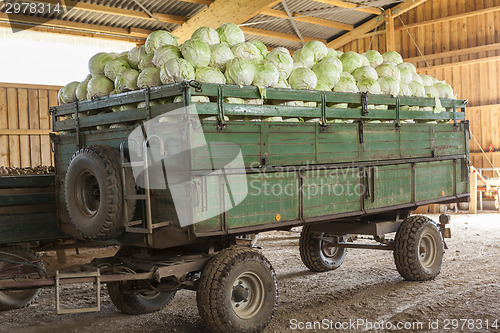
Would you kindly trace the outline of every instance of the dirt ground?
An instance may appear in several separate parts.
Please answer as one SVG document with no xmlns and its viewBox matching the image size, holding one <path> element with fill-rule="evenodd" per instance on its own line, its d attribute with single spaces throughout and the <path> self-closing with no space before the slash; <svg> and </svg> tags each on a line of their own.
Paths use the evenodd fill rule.
<svg viewBox="0 0 500 333">
<path fill-rule="evenodd" d="M 500 327 L 500 214 L 453 214 L 451 225 L 453 238 L 447 240 L 448 248 L 441 273 L 435 280 L 427 282 L 405 282 L 396 271 L 391 251 L 350 249 L 343 265 L 336 271 L 324 273 L 310 273 L 301 262 L 298 247 L 299 230 L 262 234 L 257 245 L 263 247 L 263 253 L 272 263 L 277 275 L 279 287 L 279 300 L 277 313 L 265 332 L 331 332 L 338 328 L 342 332 L 386 332 L 392 323 L 395 332 L 500 332 L 499 328 L 493 328 L 496 319 Z M 45 289 L 35 304 L 23 309 L 0 313 L 0 332 L 165 332 L 196 333 L 207 332 L 198 314 L 194 291 L 179 291 L 171 304 L 161 312 L 138 316 L 124 315 L 115 308 L 103 286 L 101 312 L 56 316 L 53 289 Z M 93 298 L 89 286 L 65 287 L 66 299 L 75 306 L 89 305 Z M 93 249 L 85 251 L 78 256 L 68 250 L 68 263 L 82 262 L 100 255 L 109 255 L 112 250 Z M 55 253 L 46 253 L 44 259 L 50 267 L 55 261 Z M 397 323 L 407 328 L 397 329 Z M 430 215 L 434 220 L 439 217 Z"/>
</svg>

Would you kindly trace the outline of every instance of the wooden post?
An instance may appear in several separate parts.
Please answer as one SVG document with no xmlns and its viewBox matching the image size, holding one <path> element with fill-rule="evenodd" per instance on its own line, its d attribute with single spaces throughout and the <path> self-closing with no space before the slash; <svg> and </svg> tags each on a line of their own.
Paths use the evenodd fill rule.
<svg viewBox="0 0 500 333">
<path fill-rule="evenodd" d="M 386 51 L 396 51 L 395 40 L 394 18 L 391 9 L 387 9 L 389 10 L 386 10 L 385 20 L 386 28 Z"/>
<path fill-rule="evenodd" d="M 470 174 L 470 192 L 469 213 L 471 214 L 476 214 L 477 212 L 477 173 L 474 169 Z"/>
</svg>

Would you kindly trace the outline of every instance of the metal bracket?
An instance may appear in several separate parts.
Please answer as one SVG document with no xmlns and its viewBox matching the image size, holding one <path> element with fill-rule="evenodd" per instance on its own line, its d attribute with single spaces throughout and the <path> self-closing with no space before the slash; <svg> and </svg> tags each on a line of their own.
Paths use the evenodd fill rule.
<svg viewBox="0 0 500 333">
<path fill-rule="evenodd" d="M 359 139 L 359 143 L 363 144 L 364 142 L 364 128 L 363 121 L 360 119 L 358 122 L 358 129 Z"/>
<path fill-rule="evenodd" d="M 398 130 L 401 125 L 401 121 L 400 108 L 400 102 L 401 102 L 399 97 L 397 97 L 396 100 L 396 121 L 395 125 Z"/>
<path fill-rule="evenodd" d="M 146 111 L 147 111 L 146 115 L 146 119 L 149 120 L 151 119 L 151 112 L 150 95 L 150 91 L 149 87 L 145 89 L 145 95 Z"/>
<path fill-rule="evenodd" d="M 79 150 L 82 148 L 81 145 L 80 131 L 79 118 L 79 102 L 75 102 L 75 126 L 76 132 L 75 139 L 75 143 L 77 147 L 77 150 Z"/>
<path fill-rule="evenodd" d="M 188 82 L 189 86 L 193 87 L 194 89 L 195 87 L 196 92 L 201 92 L 202 90 L 202 83 L 198 81 L 194 80 L 192 80 Z"/>
<path fill-rule="evenodd" d="M 324 92 L 322 92 L 321 97 L 321 126 L 327 126 L 326 111 L 326 93 Z"/>
<path fill-rule="evenodd" d="M 217 94 L 218 117 L 218 127 L 220 130 L 225 128 L 226 127 L 226 123 L 224 119 L 223 99 L 223 85 L 218 85 Z"/>
<path fill-rule="evenodd" d="M 56 309 L 57 314 L 65 314 L 76 313 L 93 312 L 100 311 L 100 271 L 98 268 L 97 271 L 88 272 L 72 273 L 63 274 L 56 270 L 55 285 Z M 94 307 L 73 309 L 62 309 L 60 302 L 60 292 L 61 286 L 60 281 L 64 279 L 85 278 L 88 277 L 95 277 L 94 283 L 96 294 L 96 306 Z"/>
<path fill-rule="evenodd" d="M 364 93 L 361 93 L 361 98 L 362 110 L 362 114 L 363 116 L 367 116 L 369 114 L 368 105 L 368 95 L 366 92 L 362 92 Z"/>
</svg>

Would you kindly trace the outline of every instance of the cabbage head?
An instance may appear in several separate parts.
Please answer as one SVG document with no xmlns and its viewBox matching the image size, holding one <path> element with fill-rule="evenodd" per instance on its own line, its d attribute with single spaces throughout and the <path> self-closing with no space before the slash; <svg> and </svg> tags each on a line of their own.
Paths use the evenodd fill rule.
<svg viewBox="0 0 500 333">
<path fill-rule="evenodd" d="M 141 72 L 138 77 L 137 84 L 138 88 L 145 88 L 157 86 L 160 86 L 162 83 L 160 79 L 160 70 L 155 67 L 148 67 Z"/>
<path fill-rule="evenodd" d="M 221 43 L 224 43 L 231 47 L 239 43 L 245 42 L 245 37 L 243 32 L 236 24 L 232 23 L 225 23 L 216 29 L 219 36 Z"/>
<path fill-rule="evenodd" d="M 379 79 L 378 78 L 378 74 L 376 70 L 372 67 L 368 65 L 369 66 L 365 66 L 357 68 L 352 74 L 356 81 L 357 82 L 367 78 L 375 80 Z"/>
<path fill-rule="evenodd" d="M 226 67 L 225 76 L 228 84 L 245 85 L 251 85 L 254 79 L 255 73 L 255 67 L 253 63 L 245 59 L 239 58 L 235 58 L 230 60 L 226 63 Z"/>
<path fill-rule="evenodd" d="M 361 67 L 368 66 L 370 66 L 370 63 L 368 59 L 364 54 L 360 54 L 361 60 Z"/>
<path fill-rule="evenodd" d="M 403 83 L 401 81 L 400 86 L 399 96 L 411 97 L 413 95 L 413 91 L 412 90 L 407 83 Z"/>
<path fill-rule="evenodd" d="M 295 61 L 293 64 L 293 68 L 292 70 L 294 70 L 294 69 L 304 67 L 302 68 L 307 68 L 307 66 L 303 63 L 299 61 Z"/>
<path fill-rule="evenodd" d="M 407 84 L 408 84 L 412 81 L 413 77 L 413 73 L 408 68 L 404 67 L 398 70 L 400 70 L 400 82 Z"/>
<path fill-rule="evenodd" d="M 327 63 L 332 63 L 338 68 L 339 72 L 342 72 L 343 70 L 343 65 L 339 58 L 327 55 L 326 57 L 321 60 L 322 63 L 329 62 Z"/>
<path fill-rule="evenodd" d="M 313 89 L 316 91 L 332 91 L 332 89 L 329 84 L 326 83 L 318 79 L 318 82 L 315 88 Z"/>
<path fill-rule="evenodd" d="M 209 45 L 205 43 L 199 39 L 192 39 L 183 43 L 180 47 L 181 52 L 183 57 L 192 64 L 195 68 L 202 67 L 207 67 L 210 62 L 211 58 L 211 51 Z"/>
<path fill-rule="evenodd" d="M 112 93 L 114 86 L 113 82 L 103 75 L 96 75 L 88 82 L 87 89 L 87 99 L 91 99 L 93 98 L 106 96 Z"/>
<path fill-rule="evenodd" d="M 209 65 L 211 67 L 217 68 L 224 73 L 226 66 L 227 62 L 235 57 L 230 47 L 225 44 L 215 44 L 210 46 L 211 52 L 211 57 Z"/>
<path fill-rule="evenodd" d="M 312 40 L 305 44 L 304 47 L 307 48 L 313 52 L 315 56 L 315 61 L 318 62 L 322 60 L 327 54 L 328 50 L 326 46 L 323 42 L 316 40 Z"/>
<path fill-rule="evenodd" d="M 432 86 L 434 85 L 434 81 L 432 77 L 424 74 L 425 75 L 420 75 L 420 76 L 422 80 L 423 84 L 425 87 Z"/>
<path fill-rule="evenodd" d="M 288 80 L 282 79 L 284 78 L 279 78 L 279 81 L 272 87 L 275 88 L 289 89 L 291 88 L 287 81 Z"/>
<path fill-rule="evenodd" d="M 343 54 L 342 55 L 339 59 L 340 59 L 343 65 L 343 71 L 350 73 L 354 72 L 354 70 L 361 66 L 362 62 L 362 58 L 361 57 L 358 53 L 351 51 L 350 51 Z"/>
<path fill-rule="evenodd" d="M 339 51 L 337 51 L 332 48 L 327 48 L 327 55 L 324 57 L 336 57 L 336 58 L 340 57 L 339 53 L 337 52 Z"/>
<path fill-rule="evenodd" d="M 290 75 L 289 80 L 290 85 L 292 89 L 296 89 L 313 90 L 316 86 L 318 81 L 315 73 L 311 69 L 304 67 L 294 69 Z"/>
<path fill-rule="evenodd" d="M 138 89 L 137 82 L 137 80 L 140 72 L 134 69 L 127 69 L 120 74 L 116 77 L 114 85 L 117 92 L 121 92 L 130 91 Z"/>
<path fill-rule="evenodd" d="M 261 42 L 257 40 L 253 40 L 248 43 L 250 43 L 257 47 L 261 53 L 262 59 L 265 59 L 269 52 L 266 46 Z"/>
<path fill-rule="evenodd" d="M 377 80 L 378 79 L 369 78 L 365 78 L 359 81 L 358 80 L 357 86 L 360 92 L 365 92 L 371 94 L 381 94 L 381 90 L 380 85 Z"/>
<path fill-rule="evenodd" d="M 139 62 L 138 67 L 139 70 L 142 71 L 147 68 L 150 67 L 154 67 L 154 65 L 152 61 L 154 55 L 152 54 L 147 54 L 143 56 Z"/>
<path fill-rule="evenodd" d="M 415 73 L 413 73 L 412 76 L 412 81 L 416 81 L 421 84 L 423 85 L 423 81 L 420 75 Z"/>
<path fill-rule="evenodd" d="M 340 78 L 346 80 L 347 80 L 353 83 L 354 84 L 356 84 L 356 82 L 355 78 L 352 76 L 353 75 L 347 72 L 343 72 L 340 74 Z"/>
<path fill-rule="evenodd" d="M 116 77 L 124 71 L 131 68 L 129 64 L 123 60 L 119 59 L 115 59 L 106 63 L 104 70 L 104 75 L 112 81 L 113 81 L 117 78 Z"/>
<path fill-rule="evenodd" d="M 74 81 L 70 83 L 61 88 L 58 93 L 58 99 L 60 104 L 64 104 L 68 103 L 75 102 L 78 100 L 76 94 L 76 90 L 80 82 Z"/>
<path fill-rule="evenodd" d="M 382 55 L 377 51 L 375 50 L 370 50 L 364 53 L 364 54 L 367 59 L 372 67 L 375 68 L 384 62 Z"/>
<path fill-rule="evenodd" d="M 205 68 L 200 68 L 196 69 L 195 74 L 195 80 L 202 82 L 218 84 L 225 84 L 226 80 L 224 75 L 219 69 L 211 67 L 203 67 Z"/>
<path fill-rule="evenodd" d="M 153 55 L 158 48 L 163 45 L 172 45 L 177 46 L 177 38 L 169 32 L 164 30 L 158 30 L 151 33 L 147 38 L 145 44 L 145 49 L 147 54 Z"/>
<path fill-rule="evenodd" d="M 412 63 L 404 62 L 397 65 L 398 69 L 400 69 L 400 70 L 404 68 L 408 69 L 411 73 L 417 73 L 416 68 Z"/>
<path fill-rule="evenodd" d="M 415 81 L 411 81 L 409 85 L 410 88 L 412 92 L 412 97 L 426 97 L 425 88 L 421 82 Z"/>
<path fill-rule="evenodd" d="M 304 64 L 307 68 L 311 69 L 314 65 L 316 61 L 315 60 L 315 56 L 314 52 L 309 49 L 310 48 L 303 47 L 302 48 L 294 52 L 293 57 L 294 62 L 300 62 Z"/>
<path fill-rule="evenodd" d="M 355 93 L 359 93 L 359 90 L 353 77 L 348 73 L 345 73 L 349 75 L 341 75 L 339 82 L 335 86 L 333 89 L 334 92 Z"/>
<path fill-rule="evenodd" d="M 161 68 L 160 75 L 160 79 L 163 84 L 169 84 L 177 82 L 186 81 L 195 79 L 195 70 L 193 66 L 186 59 L 180 58 L 173 58 L 166 62 L 164 66 Z"/>
<path fill-rule="evenodd" d="M 425 91 L 426 97 L 433 98 L 440 98 L 440 92 L 433 86 L 425 86 Z"/>
<path fill-rule="evenodd" d="M 440 95 L 440 98 L 451 99 L 454 97 L 453 91 L 452 87 L 448 84 L 444 82 L 439 82 L 432 85 L 439 91 Z"/>
<path fill-rule="evenodd" d="M 319 83 L 325 84 L 330 88 L 327 90 L 331 90 L 338 82 L 340 78 L 340 72 L 336 65 L 330 62 L 321 62 L 314 65 L 312 69 L 316 75 Z"/>
<path fill-rule="evenodd" d="M 382 94 L 393 95 L 391 96 L 396 96 L 399 94 L 400 90 L 400 86 L 398 81 L 391 77 L 382 77 L 378 80 L 381 90 Z"/>
<path fill-rule="evenodd" d="M 195 39 L 197 38 L 201 40 L 210 46 L 215 44 L 219 44 L 220 42 L 220 38 L 216 30 L 212 28 L 208 27 L 200 27 L 192 34 L 191 39 Z"/>
<path fill-rule="evenodd" d="M 127 56 L 127 60 L 131 67 L 135 69 L 139 69 L 139 63 L 144 55 L 146 55 L 146 53 L 144 45 L 140 46 L 135 47 L 129 51 L 128 52 Z"/>
<path fill-rule="evenodd" d="M 241 58 L 257 63 L 263 60 L 262 54 L 260 50 L 253 44 L 249 42 L 245 42 L 243 43 L 239 43 L 233 46 L 231 49 L 235 57 Z"/>
<path fill-rule="evenodd" d="M 289 50 L 283 47 L 275 47 L 277 48 L 273 48 L 269 53 L 280 52 L 287 54 L 289 54 L 290 56 L 290 54 Z"/>
<path fill-rule="evenodd" d="M 255 72 L 254 79 L 252 85 L 260 87 L 272 87 L 278 83 L 279 79 L 279 73 L 276 67 L 272 63 L 268 62 L 264 62 L 261 64 L 255 65 Z"/>
<path fill-rule="evenodd" d="M 158 68 L 160 68 L 169 60 L 175 58 L 181 58 L 181 54 L 180 50 L 177 46 L 169 45 L 162 45 L 156 50 L 152 59 L 152 63 Z"/>
<path fill-rule="evenodd" d="M 97 54 L 90 58 L 88 65 L 89 72 L 94 76 L 104 74 L 104 68 L 107 62 L 114 60 L 115 56 L 111 54 L 103 52 L 99 53 L 97 53 Z"/>
<path fill-rule="evenodd" d="M 377 73 L 380 78 L 383 77 L 389 77 L 399 82 L 401 78 L 401 74 L 399 69 L 395 66 L 390 63 L 386 63 L 379 65 L 376 69 Z"/>
<path fill-rule="evenodd" d="M 383 59 L 384 63 L 391 63 L 395 66 L 399 65 L 399 64 L 403 63 L 403 59 L 401 55 L 395 51 L 389 51 L 383 54 Z"/>
<path fill-rule="evenodd" d="M 87 99 L 87 87 L 88 83 L 92 77 L 92 76 L 93 75 L 89 74 L 84 81 L 83 81 L 79 84 L 78 85 L 75 92 L 76 96 L 79 101 L 82 101 Z"/>
</svg>

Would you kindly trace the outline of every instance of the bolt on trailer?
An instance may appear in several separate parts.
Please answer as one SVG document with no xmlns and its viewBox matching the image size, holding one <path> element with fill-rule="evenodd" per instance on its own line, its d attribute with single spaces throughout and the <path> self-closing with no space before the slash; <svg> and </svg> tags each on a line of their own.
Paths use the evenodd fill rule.
<svg viewBox="0 0 500 333">
<path fill-rule="evenodd" d="M 398 272 L 407 280 L 418 281 L 433 279 L 440 273 L 445 244 L 442 238 L 449 237 L 448 216 L 442 215 L 438 224 L 424 216 L 410 216 L 410 211 L 421 205 L 468 200 L 468 122 L 465 118 L 466 101 L 313 91 L 217 85 L 190 81 L 57 106 L 52 109 L 54 131 L 60 134 L 52 136 L 56 165 L 56 200 L 58 225 L 63 232 L 79 239 L 119 243 L 122 247 L 114 257 L 92 261 L 97 273 L 92 277 L 73 275 L 56 283 L 87 280 L 106 284 L 113 303 L 123 312 L 133 314 L 154 312 L 169 304 L 178 289 L 196 290 L 198 307 L 205 325 L 213 332 L 239 331 L 246 332 L 263 330 L 273 317 L 277 302 L 277 283 L 272 265 L 260 252 L 248 247 L 235 246 L 238 235 L 303 226 L 300 241 L 300 256 L 306 267 L 317 272 L 334 270 L 342 264 L 348 248 L 367 248 L 393 251 Z M 1 290 L 26 288 L 26 281 L 3 279 L 0 283 Z M 264 98 L 266 105 L 238 104 L 234 101 Z M 369 235 L 375 244 L 358 243 L 354 235 Z M 37 286 L 55 285 L 54 278 L 37 278 Z M 125 111 L 111 112 L 111 108 L 126 105 Z M 394 239 L 385 238 L 395 232 Z"/>
</svg>

